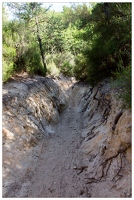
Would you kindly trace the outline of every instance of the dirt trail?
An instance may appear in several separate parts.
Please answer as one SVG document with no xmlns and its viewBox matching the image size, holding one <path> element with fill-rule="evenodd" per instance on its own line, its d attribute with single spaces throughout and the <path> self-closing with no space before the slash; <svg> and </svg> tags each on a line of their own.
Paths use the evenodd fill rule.
<svg viewBox="0 0 134 200">
<path fill-rule="evenodd" d="M 37 162 L 36 171 L 35 169 L 34 174 L 30 180 L 30 184 L 26 190 L 25 197 L 84 197 L 88 196 L 87 190 L 84 186 L 83 181 L 83 177 L 76 174 L 82 174 L 81 169 L 77 169 L 78 161 L 80 165 L 80 154 L 79 149 L 81 142 L 80 132 L 82 129 L 82 118 L 81 114 L 77 111 L 78 99 L 73 96 L 73 92 L 72 88 L 69 89 L 70 95 L 68 109 L 64 110 L 60 117 L 60 121 L 59 124 L 52 128 L 55 133 L 50 136 L 51 137 L 46 146 L 46 143 L 42 144 L 41 148 L 41 152 Z"/>
<path fill-rule="evenodd" d="M 92 88 L 85 82 L 76 82 L 75 80 L 63 78 L 46 78 L 36 77 L 32 79 L 22 80 L 16 89 L 16 83 L 12 82 L 4 87 L 4 115 L 3 146 L 4 152 L 3 161 L 3 197 L 32 197 L 36 198 L 41 197 L 45 198 L 50 197 L 93 197 L 131 197 L 131 112 L 128 110 L 124 111 L 117 123 L 113 133 L 112 127 L 116 117 L 120 110 L 120 104 L 114 97 L 113 92 L 110 87 L 108 82 L 100 85 Z M 22 93 L 18 93 L 21 87 Z M 18 101 L 15 99 L 18 94 Z"/>
</svg>

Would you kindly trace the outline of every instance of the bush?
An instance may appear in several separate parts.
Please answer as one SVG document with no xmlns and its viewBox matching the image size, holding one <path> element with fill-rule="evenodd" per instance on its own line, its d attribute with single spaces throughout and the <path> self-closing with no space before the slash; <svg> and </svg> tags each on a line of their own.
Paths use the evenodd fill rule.
<svg viewBox="0 0 134 200">
<path fill-rule="evenodd" d="M 61 73 L 66 76 L 73 76 L 74 61 L 74 57 L 71 53 L 67 52 L 65 53 L 56 54 L 48 55 L 47 58 L 47 63 L 49 70 L 49 71 L 51 74 L 54 73 L 58 74 Z M 53 71 L 51 66 L 53 66 L 55 70 L 54 69 Z M 53 72 L 54 71 L 56 72 Z"/>
<path fill-rule="evenodd" d="M 60 71 L 56 66 L 54 62 L 53 61 L 48 63 L 47 61 L 48 65 L 47 63 L 47 74 L 50 75 L 55 76 L 59 76 L 60 72 Z"/>
<path fill-rule="evenodd" d="M 2 69 L 2 76 L 3 82 L 6 82 L 14 73 L 15 69 L 14 60 L 15 60 L 16 54 L 15 48 L 7 46 L 5 43 L 3 46 L 3 50 L 2 54 L 3 52 L 2 58 L 3 56 Z"/>
<path fill-rule="evenodd" d="M 73 65 L 70 65 L 72 64 L 68 61 L 65 61 L 62 66 L 61 65 L 60 71 L 63 75 L 71 77 L 72 75 L 73 77 Z"/>
<path fill-rule="evenodd" d="M 2 77 L 3 82 L 9 81 L 8 80 L 14 73 L 14 63 L 12 62 L 11 61 L 9 65 L 5 60 L 3 60 L 3 64 Z"/>
<path fill-rule="evenodd" d="M 36 74 L 44 76 L 46 75 L 46 72 L 41 62 L 41 59 L 40 52 L 36 49 L 39 48 L 34 45 L 33 45 L 30 47 L 22 53 L 21 54 L 21 50 L 20 49 L 20 53 L 15 63 L 17 73 L 18 72 L 25 71 L 30 74 Z"/>
<path fill-rule="evenodd" d="M 89 37 L 82 37 L 90 44 L 83 49 L 83 57 L 85 57 L 86 63 L 84 60 L 85 69 L 87 66 L 88 77 L 90 84 L 95 85 L 100 81 L 106 78 L 113 76 L 113 72 L 116 72 L 120 60 L 122 60 L 122 64 L 125 68 L 130 64 L 131 49 L 131 3 L 107 3 L 107 15 L 104 11 L 106 4 L 102 3 L 98 3 L 94 8 L 90 17 L 90 22 L 93 28 L 91 29 L 85 29 L 86 35 Z M 79 74 L 84 71 L 84 66 L 81 65 L 81 59 L 79 59 L 78 66 Z M 107 16 L 108 13 L 108 18 Z"/>
<path fill-rule="evenodd" d="M 82 54 L 78 54 L 75 59 L 75 65 L 73 71 L 74 75 L 77 80 L 86 80 L 87 78 L 87 62 L 85 58 Z"/>
<path fill-rule="evenodd" d="M 123 106 L 126 108 L 131 108 L 131 66 L 130 65 L 126 67 L 128 68 L 125 68 L 119 67 L 117 71 L 113 74 L 116 76 L 116 80 L 113 82 L 112 86 L 115 88 L 119 89 L 118 97 L 122 99 L 123 101 Z"/>
</svg>

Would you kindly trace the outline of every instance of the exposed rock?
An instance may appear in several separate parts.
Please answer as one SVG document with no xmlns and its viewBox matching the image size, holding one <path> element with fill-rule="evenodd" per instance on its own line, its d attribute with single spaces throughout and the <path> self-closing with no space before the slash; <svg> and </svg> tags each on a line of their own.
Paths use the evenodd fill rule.
<svg viewBox="0 0 134 200">
<path fill-rule="evenodd" d="M 85 139 L 81 145 L 82 151 L 89 160 L 89 163 L 86 175 L 85 177 L 88 185 L 90 183 L 89 187 L 93 186 L 92 189 L 92 197 L 131 197 L 131 122 L 131 110 L 122 110 L 121 106 L 121 102 L 115 98 L 114 92 L 111 88 L 109 83 L 107 82 L 99 85 L 92 90 L 92 94 L 88 95 L 86 91 L 79 105 L 79 111 L 83 110 L 85 106 L 84 102 L 86 98 L 89 103 L 86 107 L 84 114 L 85 129 L 82 131 L 81 136 Z M 104 187 L 108 189 L 108 192 L 103 191 Z M 113 130 L 113 125 L 115 125 Z"/>
<path fill-rule="evenodd" d="M 123 109 L 120 102 L 115 96 L 115 91 L 112 90 L 108 80 L 101 83 L 93 89 L 88 83 L 78 82 L 72 79 L 69 80 L 62 77 L 52 79 L 36 76 L 32 78 L 25 78 L 9 82 L 3 85 L 3 197 L 96 197 L 131 197 L 131 164 L 132 160 L 131 151 L 131 111 Z"/>
<path fill-rule="evenodd" d="M 14 140 L 15 139 L 14 134 L 5 128 L 2 129 L 3 137 L 4 137 L 8 140 Z"/>
<path fill-rule="evenodd" d="M 59 116 L 62 110 L 66 108 L 68 96 L 64 92 L 52 79 L 35 76 L 34 78 L 30 78 L 24 79 L 17 81 L 12 81 L 7 83 L 3 85 L 3 176 L 4 174 L 3 183 L 4 187 L 8 188 L 10 184 L 10 180 L 15 180 L 14 176 L 18 176 L 18 180 L 23 176 L 27 169 L 31 164 L 28 155 L 32 157 L 33 153 L 33 147 L 35 147 L 43 140 L 47 140 L 51 134 L 51 137 L 54 133 L 52 125 L 58 124 L 59 120 Z M 6 190 L 4 190 L 4 196 L 6 196 Z"/>
</svg>

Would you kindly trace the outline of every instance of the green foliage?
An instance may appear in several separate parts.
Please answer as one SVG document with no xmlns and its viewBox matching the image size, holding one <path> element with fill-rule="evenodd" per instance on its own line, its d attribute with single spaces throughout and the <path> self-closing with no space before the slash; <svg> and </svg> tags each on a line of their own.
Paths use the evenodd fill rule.
<svg viewBox="0 0 134 200">
<path fill-rule="evenodd" d="M 87 63 L 85 58 L 82 54 L 78 54 L 75 58 L 75 65 L 73 70 L 74 76 L 75 76 L 77 80 L 83 80 L 87 79 Z"/>
<path fill-rule="evenodd" d="M 2 76 L 3 82 L 6 82 L 14 73 L 15 68 L 14 64 L 16 56 L 16 51 L 13 40 L 12 39 L 13 32 L 11 31 L 10 26 L 11 28 L 11 24 L 12 23 L 8 22 L 7 18 L 4 18 L 4 23 L 2 27 L 3 29 L 2 35 L 3 41 L 2 58 L 2 66 L 3 64 L 2 71 Z M 3 17 L 5 15 L 4 13 Z"/>
<path fill-rule="evenodd" d="M 112 86 L 117 89 L 118 89 L 118 97 L 122 99 L 123 101 L 123 106 L 126 108 L 131 108 L 131 87 L 132 83 L 131 76 L 131 67 L 130 65 L 125 68 L 122 67 L 122 66 L 118 68 L 118 69 L 114 74 L 116 78 L 117 79 L 113 81 Z"/>
<path fill-rule="evenodd" d="M 64 40 L 64 36 L 63 31 L 64 33 L 64 27 L 62 19 L 62 17 L 61 13 L 51 12 L 52 11 L 48 12 L 46 16 L 45 17 L 45 22 L 41 25 L 43 25 L 41 28 L 42 34 L 42 38 L 44 46 L 44 47 L 46 54 L 52 54 L 64 52 L 64 44 L 65 46 Z"/>
<path fill-rule="evenodd" d="M 35 51 L 36 48 L 39 48 L 35 45 L 33 43 L 31 47 L 30 47 L 22 53 L 21 51 L 21 53 L 17 59 L 16 60 L 15 64 L 16 68 L 15 68 L 17 72 L 25 71 L 30 74 L 34 74 L 45 75 L 46 72 L 45 71 L 42 65 L 40 56 L 39 49 L 37 52 L 37 50 Z"/>
<path fill-rule="evenodd" d="M 15 63 L 11 62 L 8 64 L 4 59 L 2 63 L 3 64 L 2 77 L 3 82 L 6 82 L 14 73 L 14 64 Z"/>
<path fill-rule="evenodd" d="M 10 46 L 14 46 L 15 50 L 16 54 L 14 58 L 15 59 L 11 59 L 15 67 L 12 69 L 17 72 L 25 71 L 29 73 L 38 73 L 42 75 L 46 74 L 41 65 L 41 58 L 40 54 L 42 55 L 39 50 L 39 46 L 38 42 L 41 41 L 42 49 L 47 55 L 49 54 L 52 59 L 51 68 L 49 62 L 47 60 L 47 64 L 49 63 L 49 72 L 52 72 L 52 65 L 55 66 L 56 73 L 58 73 L 57 69 L 61 72 L 66 75 L 71 76 L 73 75 L 74 61 L 74 56 L 80 53 L 85 45 L 85 41 L 80 38 L 82 30 L 78 30 L 81 25 L 80 25 L 85 16 L 88 17 L 88 9 L 85 5 L 68 8 L 64 8 L 63 13 L 53 12 L 41 7 L 41 3 L 28 3 L 7 3 L 8 6 L 17 17 L 16 20 L 9 20 L 7 24 L 3 21 L 3 29 L 5 30 L 5 34 L 3 34 L 3 40 L 6 44 Z M 38 28 L 36 19 L 38 18 Z M 81 21 L 79 19 L 81 15 Z M 15 48 L 16 44 L 18 48 Z M 53 56 L 56 55 L 56 57 Z"/>
<path fill-rule="evenodd" d="M 46 73 L 43 56 L 42 55 L 46 56 L 47 69 L 47 74 L 58 75 L 62 73 L 66 76 L 74 76 L 79 80 L 88 80 L 93 86 L 105 78 L 110 77 L 116 78 L 115 84 L 121 91 L 120 97 L 122 98 L 127 106 L 130 106 L 131 98 L 131 19 L 131 3 L 97 3 L 87 6 L 87 4 L 78 5 L 74 4 L 70 8 L 64 7 L 63 12 L 53 12 L 48 9 L 41 7 L 42 3 L 28 2 L 26 3 L 8 3 L 9 8 L 16 14 L 17 18 L 14 20 L 9 20 L 4 7 L 2 8 L 3 16 L 3 26 L 2 24 L 3 31 L 2 35 L 3 39 L 3 80 L 5 81 L 16 72 L 26 71 L 30 74 L 37 74 L 45 76 Z"/>
<path fill-rule="evenodd" d="M 65 53 L 63 55 L 63 53 L 48 55 L 47 55 L 46 59 L 47 57 L 47 62 L 48 72 L 47 74 L 55 75 L 57 76 L 61 73 L 65 75 L 66 76 L 74 76 L 73 71 L 74 65 L 75 65 L 74 61 L 74 57 L 71 53 L 67 52 Z"/>
<path fill-rule="evenodd" d="M 91 20 L 94 26 L 93 30 L 93 34 L 94 34 L 90 48 L 86 49 L 84 53 L 87 58 L 88 72 L 88 77 L 91 84 L 96 84 L 101 80 L 108 77 L 112 76 L 112 73 L 116 71 L 118 63 L 119 63 L 121 59 L 123 62 L 123 66 L 126 67 L 129 63 L 130 62 L 129 55 L 131 55 L 131 3 L 107 3 L 107 7 L 106 8 L 108 10 L 105 10 L 105 3 L 100 3 L 102 4 L 97 4 L 92 13 Z"/>
<path fill-rule="evenodd" d="M 69 77 L 73 76 L 73 65 L 71 65 L 69 61 L 65 61 L 67 62 L 64 62 L 60 70 L 62 74 L 66 75 L 64 76 L 69 76 Z"/>
<path fill-rule="evenodd" d="M 50 75 L 55 76 L 59 76 L 60 72 L 60 71 L 56 66 L 53 61 L 48 64 L 47 65 L 47 74 Z"/>
<path fill-rule="evenodd" d="M 60 73 L 64 74 L 66 76 L 73 76 L 74 61 L 74 57 L 71 53 L 67 52 L 66 53 L 62 54 L 64 53 L 56 54 L 54 54 L 51 59 L 53 60 L 53 62 L 58 69 L 59 69 Z"/>
<path fill-rule="evenodd" d="M 45 76 L 46 75 L 46 71 L 43 67 L 41 61 L 41 55 L 38 42 L 37 41 L 37 35 L 35 35 L 33 30 L 31 30 L 30 26 L 34 27 L 33 21 L 28 21 L 33 17 L 32 14 L 29 14 L 30 9 L 29 4 L 31 7 L 31 4 L 19 3 L 11 3 L 11 6 L 16 13 L 19 18 L 19 20 L 15 19 L 16 20 L 9 20 L 4 18 L 5 12 L 4 8 L 3 11 L 3 35 L 2 33 L 3 39 L 3 81 L 7 81 L 9 77 L 16 73 L 17 72 L 25 71 L 30 74 L 37 74 Z M 19 14 L 20 9 L 22 11 L 20 15 Z M 29 16 L 31 18 L 28 18 L 28 14 Z M 40 9 L 36 9 L 36 11 L 38 10 Z"/>
</svg>

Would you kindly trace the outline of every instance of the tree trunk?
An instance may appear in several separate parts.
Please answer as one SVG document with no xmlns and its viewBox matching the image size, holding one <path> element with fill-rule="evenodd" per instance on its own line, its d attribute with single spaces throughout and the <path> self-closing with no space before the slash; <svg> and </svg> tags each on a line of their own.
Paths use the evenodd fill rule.
<svg viewBox="0 0 134 200">
<path fill-rule="evenodd" d="M 39 44 L 41 55 L 44 68 L 47 73 L 47 71 L 46 61 L 45 57 L 42 45 L 42 43 L 39 32 L 38 22 L 38 18 L 36 15 L 35 19 L 36 21 L 37 33 L 37 37 Z"/>
</svg>

